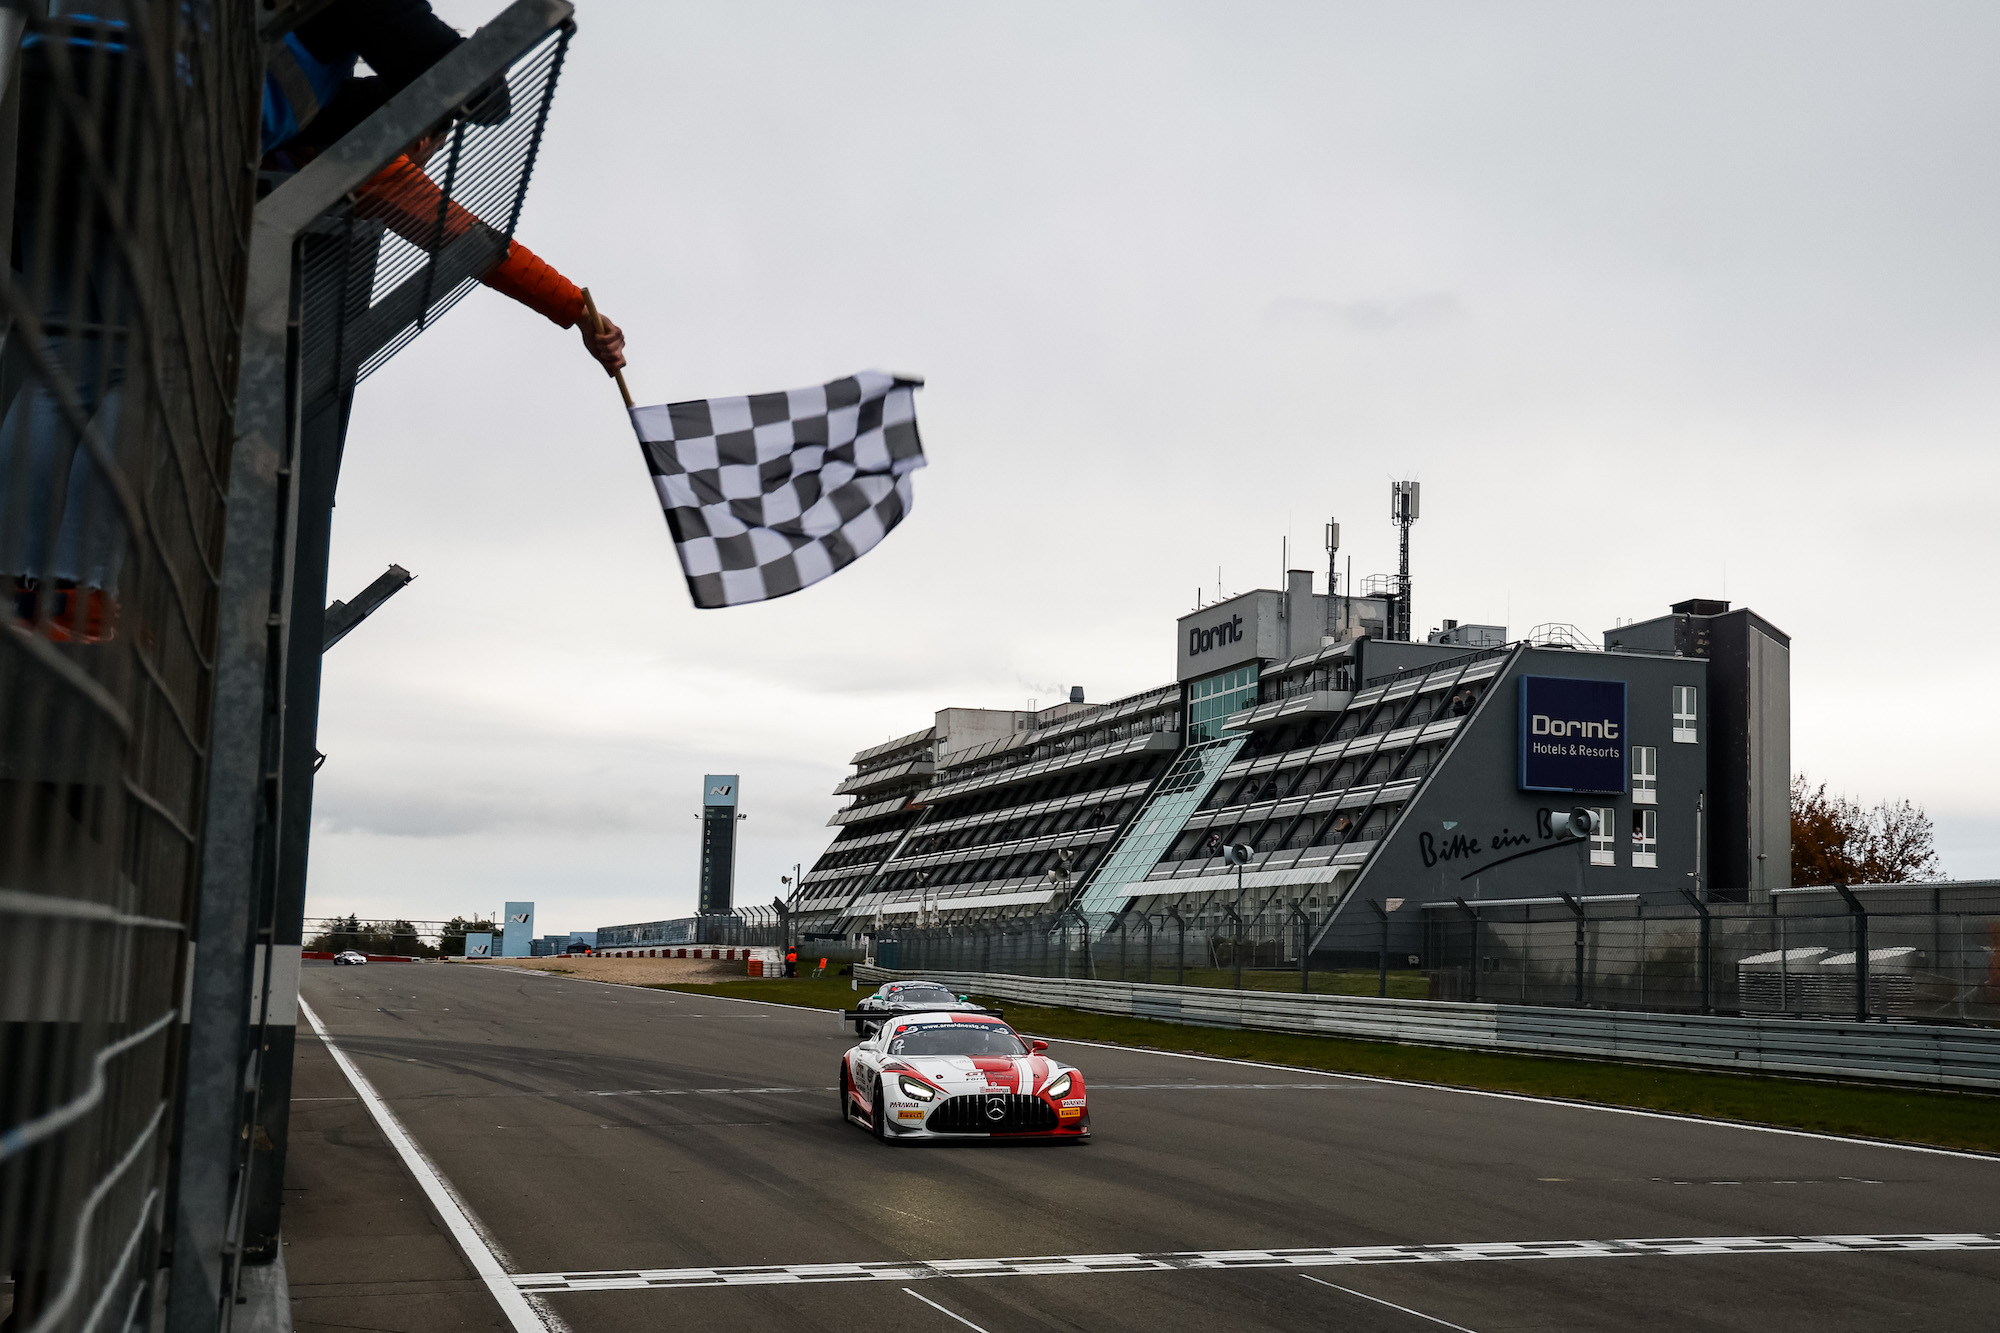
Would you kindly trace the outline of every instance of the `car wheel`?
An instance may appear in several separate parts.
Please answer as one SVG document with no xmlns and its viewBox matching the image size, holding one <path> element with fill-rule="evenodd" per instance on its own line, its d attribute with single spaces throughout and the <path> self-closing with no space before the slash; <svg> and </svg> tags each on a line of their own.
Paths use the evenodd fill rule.
<svg viewBox="0 0 2000 1333">
<path fill-rule="evenodd" d="M 883 1094 L 878 1086 L 874 1095 L 872 1107 L 873 1133 L 877 1140 L 885 1144 L 889 1143 L 891 1139 L 887 1124 L 886 1111 Z"/>
<path fill-rule="evenodd" d="M 841 1066 L 839 1083 L 840 1113 L 842 1119 L 851 1121 L 853 1117 L 852 1101 L 853 1097 L 851 1077 L 844 1061 Z"/>
</svg>

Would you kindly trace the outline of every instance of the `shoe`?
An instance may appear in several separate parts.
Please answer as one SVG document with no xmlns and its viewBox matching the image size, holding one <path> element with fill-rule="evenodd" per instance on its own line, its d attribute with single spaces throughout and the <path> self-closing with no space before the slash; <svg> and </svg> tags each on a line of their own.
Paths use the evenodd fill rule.
<svg viewBox="0 0 2000 1333">
<path fill-rule="evenodd" d="M 13 582 L 13 609 L 17 623 L 30 630 L 39 629 L 54 642 L 74 642 L 90 645 L 108 642 L 115 638 L 118 604 L 115 596 L 97 588 L 79 589 L 73 585 L 44 588 L 39 580 L 16 577 Z M 47 607 L 41 605 L 46 593 Z"/>
</svg>

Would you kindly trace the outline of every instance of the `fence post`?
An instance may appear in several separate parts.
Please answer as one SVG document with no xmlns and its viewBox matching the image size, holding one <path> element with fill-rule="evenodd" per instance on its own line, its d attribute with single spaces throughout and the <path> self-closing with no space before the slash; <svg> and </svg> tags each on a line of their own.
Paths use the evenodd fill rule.
<svg viewBox="0 0 2000 1333">
<path fill-rule="evenodd" d="M 1577 897 L 1569 894 L 1562 894 L 1562 898 L 1572 911 L 1575 917 L 1574 962 L 1575 975 L 1574 1002 L 1579 1008 L 1585 1004 L 1585 981 L 1584 977 L 1586 942 L 1586 910 Z"/>
<path fill-rule="evenodd" d="M 1235 927 L 1232 949 L 1234 972 L 1233 989 L 1242 990 L 1242 977 L 1243 967 L 1242 958 L 1244 922 L 1232 903 L 1226 910 Z"/>
<path fill-rule="evenodd" d="M 1378 954 L 1378 997 L 1387 997 L 1387 963 L 1389 936 L 1389 919 L 1387 911 L 1382 904 L 1374 899 L 1365 900 L 1367 908 L 1379 919 L 1380 931 Z"/>
<path fill-rule="evenodd" d="M 1145 971 L 1144 978 L 1145 984 L 1152 985 L 1154 928 L 1150 912 L 1147 912 L 1142 918 L 1145 924 L 1146 931 L 1145 942 Z"/>
<path fill-rule="evenodd" d="M 1836 883 L 1833 886 L 1846 902 L 1852 921 L 1855 965 L 1856 1005 L 1856 1021 L 1867 1022 L 1869 1015 L 1868 992 L 1869 975 L 1868 940 L 1868 913 L 1846 884 Z"/>
<path fill-rule="evenodd" d="M 1129 961 L 1128 938 L 1129 912 L 1120 915 L 1119 922 L 1120 948 L 1119 952 L 1120 970 L 1119 981 L 1124 983 L 1129 981 Z"/>
<path fill-rule="evenodd" d="M 1477 910 L 1461 896 L 1454 900 L 1470 919 L 1471 931 L 1469 953 L 1470 957 L 1468 997 L 1470 1002 L 1478 1003 L 1479 995 L 1480 957 L 1479 951 L 1480 935 L 1480 920 Z"/>
<path fill-rule="evenodd" d="M 1170 906 L 1167 915 L 1175 922 L 1178 929 L 1177 940 L 1176 971 L 1176 986 L 1185 986 L 1185 945 L 1186 923 L 1180 912 L 1180 904 L 1176 903 Z"/>
<path fill-rule="evenodd" d="M 1301 993 L 1309 993 L 1310 919 L 1295 901 L 1292 906 L 1293 915 L 1300 923 L 1300 983 Z"/>
<path fill-rule="evenodd" d="M 1712 923 L 1710 914 L 1706 906 L 1693 891 L 1683 888 L 1680 892 L 1698 914 L 1700 922 L 1700 941 L 1698 959 L 1698 972 L 1702 1014 L 1713 1013 L 1711 971 Z"/>
</svg>

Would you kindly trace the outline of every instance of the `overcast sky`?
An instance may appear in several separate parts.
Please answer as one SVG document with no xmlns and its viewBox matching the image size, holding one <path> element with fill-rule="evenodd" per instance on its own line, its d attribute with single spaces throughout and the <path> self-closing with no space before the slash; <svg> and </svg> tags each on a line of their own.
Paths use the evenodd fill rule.
<svg viewBox="0 0 2000 1333">
<path fill-rule="evenodd" d="M 1697 595 L 1752 606 L 1793 636 L 1793 765 L 1867 802 L 1908 795 L 1930 809 L 1953 877 L 2000 876 L 2000 710 L 1993 706 L 1996 435 L 2000 435 L 2000 9 L 1990 4 L 691 5 L 585 0 L 519 238 L 581 284 L 626 328 L 640 402 L 787 389 L 870 367 L 916 372 L 927 456 L 911 518 L 859 564 L 802 594 L 748 609 L 693 611 L 618 395 L 568 332 L 480 290 L 360 390 L 334 526 L 333 596 L 348 596 L 395 560 L 419 579 L 328 656 L 309 912 L 434 918 L 534 899 L 542 932 L 682 915 L 694 908 L 700 775 L 742 774 L 740 901 L 765 901 L 825 845 L 847 757 L 954 706 L 1021 708 L 1080 684 L 1098 702 L 1171 680 L 1173 621 L 1201 596 L 1276 584 L 1287 535 L 1298 565 L 1318 568 L 1321 525 L 1337 514 L 1357 575 L 1394 569 L 1388 478 L 1424 482 L 1413 548 L 1415 622 L 1574 623 L 1591 634 Z M 496 0 L 443 0 L 438 11 L 469 31 Z"/>
</svg>

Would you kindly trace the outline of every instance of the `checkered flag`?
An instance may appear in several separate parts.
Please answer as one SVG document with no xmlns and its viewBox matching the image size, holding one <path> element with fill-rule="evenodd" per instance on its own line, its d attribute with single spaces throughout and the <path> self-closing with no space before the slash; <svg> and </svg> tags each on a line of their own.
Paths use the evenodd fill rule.
<svg viewBox="0 0 2000 1333">
<path fill-rule="evenodd" d="M 635 408 L 630 412 L 697 608 L 716 608 L 778 598 L 824 579 L 871 549 L 908 513 L 912 503 L 910 474 L 925 463 L 915 421 L 913 396 L 922 379 L 869 371 L 808 389 Z"/>
</svg>

